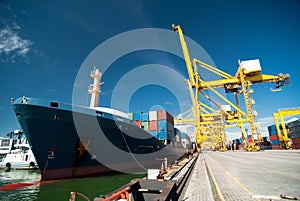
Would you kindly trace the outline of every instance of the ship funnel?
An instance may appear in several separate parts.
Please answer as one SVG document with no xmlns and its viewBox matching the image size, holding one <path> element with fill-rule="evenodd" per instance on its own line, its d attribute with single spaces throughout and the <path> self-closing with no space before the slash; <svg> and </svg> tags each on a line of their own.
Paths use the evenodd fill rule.
<svg viewBox="0 0 300 201">
<path fill-rule="evenodd" d="M 101 81 L 102 74 L 95 66 L 94 69 L 91 73 L 90 76 L 94 79 L 93 84 L 90 85 L 89 88 L 88 92 L 91 94 L 90 107 L 98 107 L 99 103 L 99 99 L 100 91 L 101 93 L 100 86 L 104 83 L 99 81 Z"/>
</svg>

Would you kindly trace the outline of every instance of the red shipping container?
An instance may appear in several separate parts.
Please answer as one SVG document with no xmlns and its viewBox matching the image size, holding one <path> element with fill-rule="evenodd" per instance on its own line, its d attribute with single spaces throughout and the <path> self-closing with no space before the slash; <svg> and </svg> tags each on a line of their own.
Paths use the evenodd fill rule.
<svg viewBox="0 0 300 201">
<path fill-rule="evenodd" d="M 149 131 L 157 131 L 158 129 L 158 121 L 154 120 L 152 121 L 150 121 L 149 124 Z"/>
<path fill-rule="evenodd" d="M 276 140 L 278 140 L 279 139 L 277 134 L 273 135 L 271 135 L 270 138 L 271 141 Z"/>
<path fill-rule="evenodd" d="M 300 149 L 300 143 L 298 144 L 292 144 L 292 149 Z"/>
<path fill-rule="evenodd" d="M 292 138 L 292 144 L 300 144 L 300 138 Z"/>
<path fill-rule="evenodd" d="M 252 138 L 248 138 L 248 143 L 253 143 L 253 142 Z"/>
<path fill-rule="evenodd" d="M 280 145 L 272 145 L 272 150 L 280 150 Z"/>
<path fill-rule="evenodd" d="M 165 110 L 161 110 L 157 112 L 158 118 L 158 120 L 166 120 L 171 123 L 174 123 L 174 119 L 172 115 L 170 114 Z"/>
<path fill-rule="evenodd" d="M 136 119 L 135 123 L 137 126 L 141 128 L 141 126 L 142 122 L 137 120 Z"/>
</svg>

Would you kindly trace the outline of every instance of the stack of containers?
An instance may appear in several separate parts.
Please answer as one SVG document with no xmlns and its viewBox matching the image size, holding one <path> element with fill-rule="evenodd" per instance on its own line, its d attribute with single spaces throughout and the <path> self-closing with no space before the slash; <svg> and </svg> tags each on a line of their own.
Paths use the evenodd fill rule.
<svg viewBox="0 0 300 201">
<path fill-rule="evenodd" d="M 133 115 L 133 119 L 136 125 L 141 128 L 142 120 L 141 122 L 142 118 L 142 113 L 140 112 L 134 112 Z"/>
<path fill-rule="evenodd" d="M 161 110 L 157 112 L 158 128 L 158 139 L 161 140 L 165 141 L 168 143 L 171 141 L 175 141 L 174 126 L 174 120 L 173 116 L 169 114 L 166 110 Z"/>
<path fill-rule="evenodd" d="M 181 144 L 181 142 L 182 138 L 181 140 L 182 135 L 181 131 L 179 129 L 175 128 L 174 127 L 175 141 L 175 145 L 179 147 Z"/>
<path fill-rule="evenodd" d="M 270 141 L 272 145 L 272 149 L 275 150 L 279 150 L 280 148 L 280 144 L 278 134 L 276 129 L 276 125 L 274 124 L 275 125 L 268 126 L 268 130 L 270 138 Z M 282 127 L 280 124 L 280 133 L 281 131 L 280 135 L 282 135 Z"/>
<path fill-rule="evenodd" d="M 172 115 L 170 114 L 165 110 L 161 110 L 159 111 L 149 111 L 148 113 L 142 112 L 138 112 L 128 113 L 128 116 L 130 120 L 134 121 L 137 126 L 144 129 L 146 131 L 156 138 L 163 141 L 167 144 L 171 142 L 172 141 L 176 141 L 179 145 L 181 142 L 181 134 L 177 134 L 176 140 L 175 138 L 174 123 L 174 119 Z"/>
<path fill-rule="evenodd" d="M 247 142 L 249 143 L 253 143 L 252 135 L 247 135 Z"/>
<path fill-rule="evenodd" d="M 157 114 L 158 116 L 157 111 L 149 111 L 148 115 L 149 123 L 149 130 L 150 134 L 156 138 L 158 138 L 158 129 L 157 116 Z"/>
<path fill-rule="evenodd" d="M 145 131 L 149 131 L 149 114 L 147 113 L 142 113 L 141 115 L 141 119 L 142 123 L 141 124 L 141 129 L 142 127 Z"/>
<path fill-rule="evenodd" d="M 292 142 L 292 148 L 295 149 L 300 149 L 300 120 L 298 120 L 288 123 L 289 131 L 289 137 L 291 138 Z"/>
</svg>

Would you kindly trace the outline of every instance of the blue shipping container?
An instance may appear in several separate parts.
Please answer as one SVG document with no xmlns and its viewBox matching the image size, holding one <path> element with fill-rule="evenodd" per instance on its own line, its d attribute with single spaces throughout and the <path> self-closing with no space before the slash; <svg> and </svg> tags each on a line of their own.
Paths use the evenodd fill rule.
<svg viewBox="0 0 300 201">
<path fill-rule="evenodd" d="M 164 132 L 159 132 L 158 135 L 158 139 L 161 140 L 166 140 L 167 138 L 167 132 L 163 131 Z"/>
<path fill-rule="evenodd" d="M 174 131 L 172 132 L 167 132 L 167 139 L 173 141 L 175 141 L 175 138 Z"/>
<path fill-rule="evenodd" d="M 158 132 L 156 131 L 150 131 L 150 133 L 153 137 L 158 138 Z"/>
<path fill-rule="evenodd" d="M 159 120 L 158 123 L 158 131 L 167 131 L 167 121 L 165 120 Z"/>
<path fill-rule="evenodd" d="M 149 120 L 149 114 L 147 113 L 142 113 L 142 114 L 141 118 L 143 122 L 148 122 Z"/>
<path fill-rule="evenodd" d="M 268 130 L 271 131 L 272 130 L 276 130 L 276 128 L 275 123 L 274 125 L 268 126 Z"/>
<path fill-rule="evenodd" d="M 161 131 L 159 132 L 158 133 L 158 139 L 161 140 L 169 140 L 174 141 L 175 140 L 175 136 L 174 133 L 170 133 L 165 131 Z"/>
<path fill-rule="evenodd" d="M 279 140 L 272 140 L 271 143 L 273 145 L 279 145 L 279 143 L 280 145 Z"/>
<path fill-rule="evenodd" d="M 134 112 L 133 116 L 133 120 L 136 121 L 141 121 L 141 112 Z"/>
</svg>

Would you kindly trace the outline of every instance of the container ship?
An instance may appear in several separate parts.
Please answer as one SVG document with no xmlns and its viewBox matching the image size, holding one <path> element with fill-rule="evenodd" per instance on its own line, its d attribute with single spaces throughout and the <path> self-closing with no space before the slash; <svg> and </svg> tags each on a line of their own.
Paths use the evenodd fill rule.
<svg viewBox="0 0 300 201">
<path fill-rule="evenodd" d="M 94 79 L 94 83 L 90 86 L 91 100 L 90 107 L 79 106 L 52 101 L 29 97 L 22 97 L 11 100 L 13 110 L 31 146 L 41 173 L 41 180 L 63 179 L 68 178 L 92 176 L 114 172 L 129 173 L 138 173 L 145 172 L 149 169 L 156 169 L 160 168 L 163 161 L 173 162 L 186 153 L 186 149 L 179 144 L 176 144 L 169 141 L 160 139 L 152 135 L 130 118 L 128 114 L 111 108 L 98 107 L 99 102 L 101 73 L 96 67 L 90 74 Z M 166 137 L 169 135 L 166 129 Z"/>
</svg>

